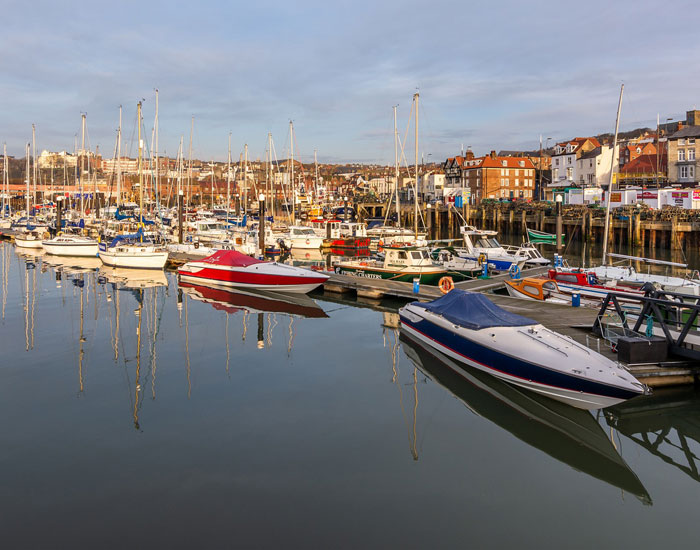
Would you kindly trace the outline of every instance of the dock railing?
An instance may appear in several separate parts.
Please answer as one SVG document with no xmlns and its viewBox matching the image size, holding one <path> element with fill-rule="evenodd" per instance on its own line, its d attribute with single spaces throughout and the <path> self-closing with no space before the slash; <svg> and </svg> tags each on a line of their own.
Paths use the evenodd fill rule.
<svg viewBox="0 0 700 550">
<path fill-rule="evenodd" d="M 640 337 L 647 337 L 654 328 L 660 328 L 667 342 L 669 353 L 693 360 L 700 360 L 700 345 L 685 342 L 691 330 L 697 331 L 700 338 L 700 332 L 697 321 L 700 313 L 700 296 L 655 289 L 649 289 L 644 296 L 624 296 L 624 309 L 620 302 L 621 296 L 614 292 L 608 293 L 602 304 L 593 326 L 593 333 L 604 337 L 606 328 L 603 320 L 608 312 L 614 310 L 622 321 L 618 326 L 627 334 L 633 333 Z M 636 320 L 630 329 L 629 320 L 636 316 Z"/>
</svg>

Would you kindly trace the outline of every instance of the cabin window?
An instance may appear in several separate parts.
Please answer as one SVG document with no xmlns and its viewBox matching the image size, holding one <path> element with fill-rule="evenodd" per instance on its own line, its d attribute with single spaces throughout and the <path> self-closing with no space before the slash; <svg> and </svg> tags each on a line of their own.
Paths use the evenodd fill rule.
<svg viewBox="0 0 700 550">
<path fill-rule="evenodd" d="M 557 288 L 555 283 L 551 281 L 549 281 L 542 284 L 543 288 L 547 290 L 556 290 Z"/>
<path fill-rule="evenodd" d="M 577 279 L 576 275 L 566 274 L 558 274 L 557 276 L 557 280 L 565 282 L 576 283 Z"/>
<path fill-rule="evenodd" d="M 401 259 L 407 259 L 407 253 L 404 251 L 399 251 L 398 254 L 398 258 Z"/>
<path fill-rule="evenodd" d="M 412 258 L 416 260 L 421 260 L 422 258 L 423 257 L 421 252 L 419 251 L 415 251 L 411 253 Z"/>
<path fill-rule="evenodd" d="M 536 287 L 528 285 L 524 285 L 523 288 L 524 291 L 532 295 L 539 296 L 539 289 Z"/>
</svg>

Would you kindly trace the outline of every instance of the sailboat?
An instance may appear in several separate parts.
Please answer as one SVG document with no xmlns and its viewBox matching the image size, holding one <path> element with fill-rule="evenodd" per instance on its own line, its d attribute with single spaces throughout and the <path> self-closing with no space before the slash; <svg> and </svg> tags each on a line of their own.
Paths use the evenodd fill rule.
<svg viewBox="0 0 700 550">
<path fill-rule="evenodd" d="M 15 244 L 18 248 L 35 249 L 42 249 L 42 241 L 45 237 L 44 228 L 31 224 L 30 217 L 31 212 L 30 205 L 30 145 L 31 144 L 27 143 L 26 150 L 26 209 L 25 226 L 20 229 L 15 235 Z"/>
<path fill-rule="evenodd" d="M 138 101 L 137 108 L 138 142 L 139 143 L 138 156 L 139 190 L 139 216 L 140 226 L 137 234 L 125 235 L 117 235 L 110 244 L 100 243 L 99 248 L 99 257 L 105 265 L 113 267 L 156 269 L 162 269 L 166 264 L 168 257 L 167 249 L 145 239 L 143 231 L 143 178 L 142 165 L 143 143 L 141 136 L 141 111 L 142 103 Z"/>
</svg>

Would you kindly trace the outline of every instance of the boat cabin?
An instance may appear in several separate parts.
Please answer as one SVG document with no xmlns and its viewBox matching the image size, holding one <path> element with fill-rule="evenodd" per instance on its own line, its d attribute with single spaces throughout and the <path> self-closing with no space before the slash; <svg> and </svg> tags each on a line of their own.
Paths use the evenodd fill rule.
<svg viewBox="0 0 700 550">
<path fill-rule="evenodd" d="M 428 251 L 405 248 L 385 248 L 385 256 L 384 265 L 387 267 L 398 268 L 410 266 L 435 266 Z"/>
<path fill-rule="evenodd" d="M 602 285 L 594 272 L 585 272 L 580 270 L 564 271 L 559 271 L 555 269 L 550 269 L 548 272 L 549 279 L 559 282 L 569 284 L 573 284 L 581 286 L 597 286 Z"/>
</svg>

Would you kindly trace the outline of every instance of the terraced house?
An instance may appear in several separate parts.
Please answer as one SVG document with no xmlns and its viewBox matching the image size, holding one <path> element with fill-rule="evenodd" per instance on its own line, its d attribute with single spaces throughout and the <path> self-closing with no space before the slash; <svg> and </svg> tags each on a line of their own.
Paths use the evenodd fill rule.
<svg viewBox="0 0 700 550">
<path fill-rule="evenodd" d="M 685 127 L 668 137 L 668 180 L 672 183 L 677 183 L 684 187 L 694 187 L 698 183 L 697 156 L 696 152 L 700 144 L 700 126 L 693 125 Z"/>
<path fill-rule="evenodd" d="M 463 157 L 449 158 L 445 163 L 445 189 L 458 187 L 462 189 L 469 189 L 471 197 L 471 202 L 478 202 L 484 199 L 530 199 L 534 198 L 535 182 L 535 169 L 531 159 L 524 157 L 498 156 L 494 150 L 488 155 L 481 157 L 475 157 L 469 152 Z"/>
</svg>

